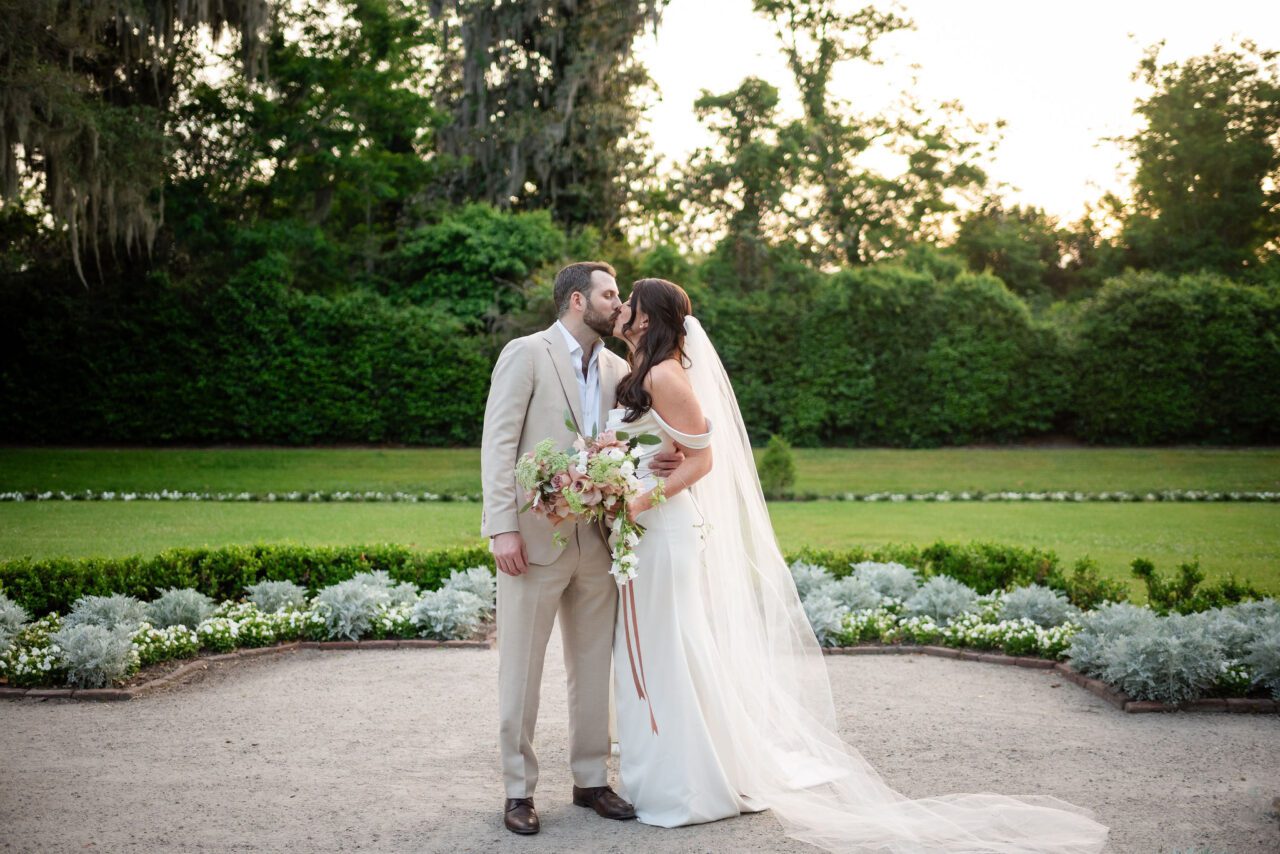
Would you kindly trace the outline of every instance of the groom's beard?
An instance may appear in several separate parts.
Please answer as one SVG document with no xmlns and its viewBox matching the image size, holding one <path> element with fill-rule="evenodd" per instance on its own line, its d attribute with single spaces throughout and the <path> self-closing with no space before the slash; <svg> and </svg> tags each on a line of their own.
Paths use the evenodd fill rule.
<svg viewBox="0 0 1280 854">
<path fill-rule="evenodd" d="M 606 337 L 612 334 L 614 323 L 615 314 L 603 314 L 595 311 L 588 307 L 584 312 L 583 319 L 584 324 L 602 337 Z"/>
</svg>

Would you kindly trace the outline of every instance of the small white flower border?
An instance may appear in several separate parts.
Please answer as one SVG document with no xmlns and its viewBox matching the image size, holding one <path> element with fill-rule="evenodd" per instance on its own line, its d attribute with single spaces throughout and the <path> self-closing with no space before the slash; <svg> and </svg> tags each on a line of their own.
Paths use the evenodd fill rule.
<svg viewBox="0 0 1280 854">
<path fill-rule="evenodd" d="M 1012 491 L 908 492 L 839 493 L 821 496 L 805 495 L 791 499 L 796 501 L 823 500 L 870 503 L 939 502 L 1084 503 L 1098 502 L 1129 503 L 1224 503 L 1233 502 L 1280 503 L 1280 491 L 1161 490 L 1141 492 L 1111 491 L 1096 492 L 1062 491 L 1018 492 Z M 60 490 L 0 492 L 0 502 L 55 501 L 169 501 L 251 503 L 255 502 L 314 503 L 414 503 L 480 502 L 479 494 L 439 494 L 430 492 L 336 491 L 240 492 L 196 492 L 165 489 L 160 491 L 88 491 L 68 492 Z"/>
</svg>

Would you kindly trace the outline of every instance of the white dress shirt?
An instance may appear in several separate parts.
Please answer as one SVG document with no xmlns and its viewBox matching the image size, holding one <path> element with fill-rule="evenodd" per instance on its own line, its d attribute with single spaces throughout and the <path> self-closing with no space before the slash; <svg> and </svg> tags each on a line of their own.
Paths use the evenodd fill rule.
<svg viewBox="0 0 1280 854">
<path fill-rule="evenodd" d="M 582 366 L 583 348 L 576 338 L 561 321 L 557 320 L 556 325 L 564 336 L 569 350 L 573 373 L 578 384 L 583 422 L 580 426 L 585 434 L 589 436 L 593 430 L 599 427 L 599 409 L 601 393 L 598 362 L 600 352 L 603 347 L 603 341 L 598 339 L 592 349 L 585 375 Z"/>
</svg>

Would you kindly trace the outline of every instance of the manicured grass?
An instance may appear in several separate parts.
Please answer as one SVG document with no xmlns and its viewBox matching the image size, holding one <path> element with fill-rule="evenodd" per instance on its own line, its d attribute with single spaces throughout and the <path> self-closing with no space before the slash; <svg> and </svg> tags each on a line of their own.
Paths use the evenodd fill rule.
<svg viewBox="0 0 1280 854">
<path fill-rule="evenodd" d="M 909 543 L 991 541 L 1052 549 L 1067 561 L 1091 554 L 1109 576 L 1131 582 L 1128 566 L 1133 557 L 1145 556 L 1167 573 L 1179 562 L 1197 557 L 1210 580 L 1231 572 L 1266 591 L 1280 595 L 1280 506 L 1255 504 L 1079 504 L 1057 505 L 805 502 L 772 504 L 771 512 L 782 549 Z M 479 543 L 479 504 L 270 504 L 30 502 L 0 505 L 0 558 L 66 556 L 149 554 L 171 547 L 263 542 L 290 542 L 310 545 L 391 542 L 422 549 Z"/>
<path fill-rule="evenodd" d="M 843 492 L 1002 490 L 1142 491 L 1163 489 L 1280 490 L 1280 449 L 1044 449 L 1014 447 L 913 450 L 855 449 L 796 449 L 797 492 L 827 495 Z M 149 491 L 172 489 L 207 492 L 345 490 L 416 491 L 479 494 L 479 449 L 46 449 L 0 448 L 0 491 L 84 490 Z"/>
</svg>

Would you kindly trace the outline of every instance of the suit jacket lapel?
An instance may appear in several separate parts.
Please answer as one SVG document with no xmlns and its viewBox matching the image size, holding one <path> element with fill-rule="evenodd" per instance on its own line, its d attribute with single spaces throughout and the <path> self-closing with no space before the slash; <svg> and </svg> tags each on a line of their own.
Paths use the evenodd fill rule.
<svg viewBox="0 0 1280 854">
<path fill-rule="evenodd" d="M 571 413 L 573 421 L 582 435 L 589 435 L 591 431 L 583 429 L 583 419 L 577 381 L 573 374 L 573 368 L 570 363 L 571 356 L 563 335 L 554 324 L 542 333 L 547 345 L 547 355 L 552 361 Z"/>
</svg>

